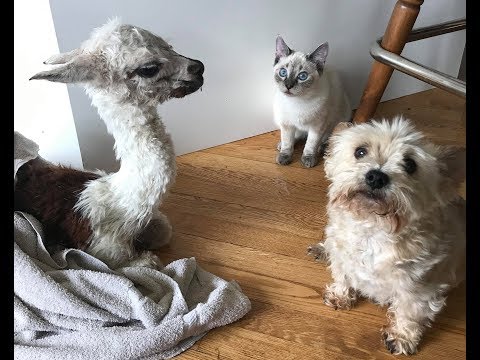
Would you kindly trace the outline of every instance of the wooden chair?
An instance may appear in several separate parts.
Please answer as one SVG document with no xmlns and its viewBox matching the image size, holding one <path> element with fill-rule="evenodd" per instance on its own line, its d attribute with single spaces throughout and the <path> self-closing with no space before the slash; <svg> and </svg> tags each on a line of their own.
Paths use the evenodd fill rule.
<svg viewBox="0 0 480 360">
<path fill-rule="evenodd" d="M 466 89 L 466 83 L 448 75 L 414 62 L 401 56 L 400 55 L 406 43 L 464 29 L 466 28 L 466 19 L 457 20 L 422 28 L 412 31 L 413 26 L 420 10 L 423 0 L 398 0 L 393 10 L 384 35 L 376 41 L 370 49 L 370 53 L 375 60 L 372 66 L 370 74 L 359 105 L 354 115 L 353 121 L 359 123 L 370 120 L 374 114 L 394 70 L 398 70 L 430 84 L 443 89 L 459 96 L 465 97 Z"/>
</svg>

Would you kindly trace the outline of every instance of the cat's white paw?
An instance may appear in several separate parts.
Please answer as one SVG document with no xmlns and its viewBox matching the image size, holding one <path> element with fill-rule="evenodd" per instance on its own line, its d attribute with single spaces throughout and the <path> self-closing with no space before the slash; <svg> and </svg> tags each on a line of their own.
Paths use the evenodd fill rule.
<svg viewBox="0 0 480 360">
<path fill-rule="evenodd" d="M 285 153 L 280 152 L 277 156 L 276 162 L 281 165 L 287 165 L 291 163 L 293 159 L 293 154 Z"/>
<path fill-rule="evenodd" d="M 317 165 L 319 161 L 319 156 L 317 155 L 312 154 L 310 155 L 302 155 L 301 160 L 302 163 L 304 167 L 309 168 L 313 167 Z"/>
</svg>

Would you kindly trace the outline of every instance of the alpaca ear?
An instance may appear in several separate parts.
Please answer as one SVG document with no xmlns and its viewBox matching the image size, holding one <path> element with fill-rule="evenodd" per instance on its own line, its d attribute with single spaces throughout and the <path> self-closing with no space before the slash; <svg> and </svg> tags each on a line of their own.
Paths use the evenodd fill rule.
<svg viewBox="0 0 480 360">
<path fill-rule="evenodd" d="M 446 177 L 452 180 L 456 184 L 462 183 L 466 176 L 466 148 L 458 146 L 450 146 L 440 146 L 438 149 L 437 158 L 442 164 L 443 162 L 444 167 L 441 171 Z"/>
<path fill-rule="evenodd" d="M 293 52 L 292 51 L 288 46 L 280 35 L 278 35 L 276 39 L 276 44 L 275 61 L 274 65 L 278 62 L 281 57 L 285 57 L 291 54 Z"/>
<path fill-rule="evenodd" d="M 87 55 L 78 55 L 76 56 L 69 54 L 74 58 L 67 63 L 50 70 L 45 71 L 38 73 L 30 78 L 29 80 L 40 80 L 38 79 L 48 80 L 53 82 L 74 83 L 86 82 L 94 79 L 96 73 L 93 59 Z M 68 54 L 64 54 L 63 59 L 69 58 Z M 59 56 L 53 61 L 61 61 Z"/>
<path fill-rule="evenodd" d="M 317 71 L 323 71 L 328 53 L 329 49 L 329 45 L 328 42 L 326 42 L 322 44 L 310 54 L 306 58 L 313 62 L 314 62 L 317 68 Z"/>
<path fill-rule="evenodd" d="M 52 56 L 44 62 L 44 64 L 51 65 L 60 64 L 64 64 L 69 62 L 73 60 L 76 56 L 80 55 L 81 51 L 81 49 L 75 49 L 73 50 L 68 52 L 57 54 Z"/>
</svg>

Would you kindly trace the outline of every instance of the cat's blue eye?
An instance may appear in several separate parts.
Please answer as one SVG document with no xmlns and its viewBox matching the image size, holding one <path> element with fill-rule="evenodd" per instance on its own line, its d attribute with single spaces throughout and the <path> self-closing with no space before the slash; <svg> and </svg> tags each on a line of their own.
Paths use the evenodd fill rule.
<svg viewBox="0 0 480 360">
<path fill-rule="evenodd" d="M 279 76 L 282 77 L 286 77 L 287 75 L 287 70 L 285 68 L 281 68 L 279 71 Z"/>
<path fill-rule="evenodd" d="M 300 81 L 304 81 L 305 80 L 308 78 L 308 74 L 304 71 L 302 72 L 300 72 L 297 77 Z"/>
</svg>

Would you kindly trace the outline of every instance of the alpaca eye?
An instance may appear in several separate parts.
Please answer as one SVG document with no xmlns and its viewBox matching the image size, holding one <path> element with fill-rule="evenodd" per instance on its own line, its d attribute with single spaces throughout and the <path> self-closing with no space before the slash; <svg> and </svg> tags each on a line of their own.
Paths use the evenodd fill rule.
<svg viewBox="0 0 480 360">
<path fill-rule="evenodd" d="M 139 76 L 146 78 L 150 78 L 154 76 L 159 73 L 160 68 L 158 64 L 147 64 L 137 69 L 136 71 Z"/>
<path fill-rule="evenodd" d="M 354 153 L 355 158 L 358 159 L 363 157 L 367 155 L 368 152 L 367 152 L 366 148 L 362 147 L 357 147 Z"/>
<path fill-rule="evenodd" d="M 286 77 L 287 75 L 287 70 L 285 68 L 281 68 L 279 71 L 280 78 L 281 77 Z"/>
<path fill-rule="evenodd" d="M 405 171 L 409 174 L 413 174 L 416 170 L 417 169 L 417 165 L 415 161 L 413 159 L 409 158 L 405 158 L 404 161 L 403 167 Z"/>
<path fill-rule="evenodd" d="M 303 81 L 307 79 L 308 78 L 308 74 L 307 73 L 303 71 L 304 72 L 300 72 L 297 77 L 300 81 Z"/>
</svg>

